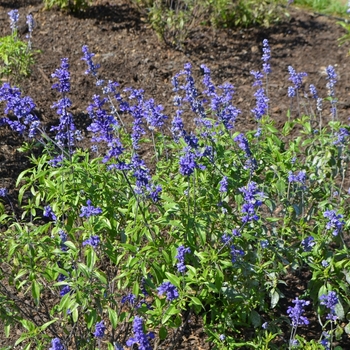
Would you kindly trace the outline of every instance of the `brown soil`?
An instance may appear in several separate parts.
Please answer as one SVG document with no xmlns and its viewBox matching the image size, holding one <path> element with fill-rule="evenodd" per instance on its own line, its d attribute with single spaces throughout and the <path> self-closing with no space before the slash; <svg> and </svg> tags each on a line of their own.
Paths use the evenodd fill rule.
<svg viewBox="0 0 350 350">
<path fill-rule="evenodd" d="M 125 0 L 97 1 L 85 12 L 74 15 L 56 10 L 44 11 L 40 0 L 0 0 L 0 36 L 8 35 L 10 31 L 7 12 L 18 7 L 21 16 L 20 21 L 24 24 L 26 14 L 32 12 L 36 23 L 33 37 L 34 49 L 42 51 L 36 57 L 36 63 L 33 67 L 31 76 L 20 84 L 24 94 L 31 96 L 37 105 L 38 114 L 47 127 L 56 123 L 58 118 L 50 107 L 59 97 L 51 88 L 53 81 L 51 74 L 59 67 L 61 58 L 69 57 L 72 88 L 71 98 L 73 102 L 72 110 L 80 126 L 86 126 L 88 122 L 85 112 L 93 94 L 99 92 L 92 79 L 84 74 L 86 67 L 81 58 L 83 45 L 88 45 L 90 50 L 96 54 L 95 61 L 101 64 L 100 77 L 119 82 L 121 90 L 126 87 L 144 88 L 147 97 L 154 97 L 158 103 L 163 104 L 168 115 L 172 118 L 172 91 L 171 78 L 182 69 L 185 63 L 192 62 L 194 74 L 199 82 L 201 64 L 205 64 L 211 69 L 213 81 L 218 84 L 228 81 L 236 87 L 235 105 L 243 111 L 237 122 L 237 130 L 255 129 L 256 123 L 250 109 L 255 108 L 253 78 L 249 71 L 261 69 L 261 50 L 263 38 L 269 39 L 272 55 L 271 61 L 272 73 L 269 81 L 270 115 L 278 127 L 285 122 L 290 102 L 287 96 L 288 80 L 288 66 L 292 65 L 297 72 L 308 72 L 307 85 L 313 83 L 326 98 L 326 83 L 325 68 L 329 65 L 334 65 L 338 75 L 337 91 L 339 119 L 348 122 L 350 104 L 349 93 L 350 58 L 346 56 L 350 45 L 339 47 L 337 39 L 345 34 L 335 19 L 295 9 L 290 9 L 290 18 L 282 23 L 266 28 L 216 30 L 202 27 L 192 31 L 183 51 L 177 51 L 161 43 L 154 32 L 136 10 Z M 28 164 L 26 158 L 16 151 L 22 141 L 15 133 L 3 128 L 0 132 L 0 187 L 14 188 L 14 179 Z M 200 321 L 191 318 L 188 329 L 182 334 L 179 349 L 208 349 Z M 304 288 L 310 275 L 302 274 L 298 276 L 291 276 L 290 291 L 286 290 L 286 303 Z M 5 339 L 0 329 L 0 346 L 13 345 L 13 339 Z M 310 339 L 320 336 L 318 327 L 314 326 L 317 332 L 305 333 Z M 339 344 L 349 350 L 350 341 L 344 338 Z M 329 118 L 328 107 L 325 102 L 325 119 Z M 297 111 L 292 109 L 292 117 L 297 117 Z M 187 117 L 187 125 L 193 122 Z"/>
</svg>

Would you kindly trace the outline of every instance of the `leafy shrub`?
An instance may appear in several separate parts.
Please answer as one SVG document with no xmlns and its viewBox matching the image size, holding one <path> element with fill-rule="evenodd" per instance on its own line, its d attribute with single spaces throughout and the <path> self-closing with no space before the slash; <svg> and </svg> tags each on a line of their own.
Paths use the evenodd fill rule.
<svg viewBox="0 0 350 350">
<path fill-rule="evenodd" d="M 181 48 L 188 37 L 190 31 L 201 25 L 211 25 L 215 27 L 246 27 L 254 25 L 261 25 L 268 26 L 273 22 L 277 21 L 282 13 L 281 1 L 275 0 L 253 0 L 247 1 L 239 0 L 235 1 L 227 0 L 182 0 L 178 1 L 166 0 L 131 0 L 148 18 L 152 26 L 160 38 L 169 44 Z"/>
<path fill-rule="evenodd" d="M 175 93 L 174 102 L 178 109 L 170 125 L 162 108 L 152 99 L 146 100 L 143 91 L 131 88 L 119 92 L 117 83 L 103 81 L 98 76 L 98 68 L 86 46 L 83 50 L 87 71 L 103 89 L 103 97 L 95 95 L 87 109 L 90 118 L 91 150 L 77 147 L 82 134 L 75 126 L 69 107 L 70 78 L 68 59 L 64 59 L 52 76 L 58 81 L 52 86 L 61 96 L 54 106 L 60 118 L 59 124 L 51 128 L 52 138 L 47 134 L 34 114 L 34 102 L 6 83 L 0 88 L 0 99 L 8 115 L 0 121 L 28 138 L 21 151 L 29 151 L 40 142 L 42 149 L 40 156 L 31 155 L 32 167 L 21 173 L 17 180 L 21 215 L 2 208 L 0 258 L 0 315 L 8 335 L 12 326 L 19 324 L 25 329 L 15 344 L 44 350 L 51 340 L 52 349 L 76 348 L 81 349 L 122 349 L 124 345 L 148 349 L 172 336 L 173 341 L 194 314 L 201 316 L 210 342 L 218 349 L 283 349 L 295 347 L 318 349 L 340 339 L 342 332 L 350 332 L 345 316 L 349 309 L 349 251 L 345 241 L 349 226 L 349 191 L 345 188 L 349 159 L 349 127 L 338 122 L 335 96 L 336 74 L 332 66 L 327 67 L 329 96 L 323 100 L 312 85 L 308 93 L 303 83 L 304 73 L 299 73 L 289 66 L 291 85 L 288 90 L 289 97 L 299 100 L 305 95 L 309 115 L 289 114 L 282 130 L 277 130 L 268 115 L 269 105 L 263 78 L 270 74 L 268 41 L 264 40 L 263 72 L 253 72 L 257 105 L 252 111 L 257 121 L 257 128 L 244 134 L 235 130 L 235 121 L 240 112 L 232 103 L 234 88 L 229 82 L 217 87 L 211 80 L 209 67 L 202 65 L 204 90 L 200 92 L 193 78 L 190 63 L 172 81 Z M 281 304 L 286 275 L 306 267 L 312 274 L 309 288 L 286 309 Z M 309 325 L 303 312 L 308 308 L 317 313 L 323 332 L 320 339 L 309 341 L 297 336 L 297 328 Z M 283 324 L 291 326 L 290 342 L 281 344 L 276 343 Z M 324 123 L 322 101 L 330 104 L 332 121 Z M 152 145 L 154 155 L 142 160 L 140 151 L 147 143 Z M 191 131 L 183 124 L 182 115 L 195 118 L 196 129 Z M 12 205 L 6 188 L 1 188 L 0 196 Z M 168 124 L 171 133 L 164 132 Z"/>
</svg>

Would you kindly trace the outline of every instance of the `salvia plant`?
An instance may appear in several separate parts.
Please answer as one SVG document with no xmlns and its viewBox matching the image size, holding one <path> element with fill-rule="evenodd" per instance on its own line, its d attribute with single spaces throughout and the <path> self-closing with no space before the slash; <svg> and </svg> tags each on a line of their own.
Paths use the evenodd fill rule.
<svg viewBox="0 0 350 350">
<path fill-rule="evenodd" d="M 14 82 L 18 84 L 22 79 L 30 74 L 30 69 L 34 62 L 34 53 L 32 49 L 32 34 L 34 26 L 34 20 L 32 15 L 30 13 L 26 18 L 26 22 L 28 29 L 28 33 L 26 36 L 26 42 L 21 40 L 18 35 L 18 27 L 19 15 L 18 10 L 11 10 L 8 14 L 12 33 L 9 35 L 4 37 L 0 37 L 0 78 L 6 79 L 7 81 Z"/>
<path fill-rule="evenodd" d="M 47 131 L 35 113 L 35 102 L 16 87 L 4 82 L 0 89 L 0 101 L 3 108 L 0 125 L 10 128 L 25 140 L 21 151 L 30 155 L 31 167 L 22 172 L 16 181 L 19 210 L 14 210 L 14 195 L 6 188 L 1 188 L 0 315 L 7 336 L 15 326 L 22 330 L 15 344 L 26 349 L 155 349 L 163 345 L 176 349 L 189 322 L 199 317 L 213 349 L 333 349 L 344 333 L 350 333 L 350 327 L 346 317 L 349 310 L 350 263 L 348 243 L 349 215 L 349 185 L 347 178 L 349 163 L 349 127 L 338 120 L 336 92 L 337 74 L 332 66 L 326 67 L 328 96 L 320 97 L 314 85 L 307 87 L 303 81 L 305 74 L 289 66 L 291 108 L 281 129 L 276 129 L 270 116 L 268 82 L 273 70 L 269 63 L 271 52 L 268 41 L 263 41 L 262 70 L 252 72 L 252 83 L 257 105 L 250 111 L 256 120 L 256 129 L 244 133 L 236 130 L 235 123 L 241 112 L 233 103 L 234 86 L 227 82 L 218 86 L 212 81 L 210 68 L 202 64 L 203 79 L 201 84 L 195 81 L 190 63 L 172 79 L 175 109 L 171 116 L 153 98 L 147 99 L 142 89 L 120 88 L 118 83 L 101 79 L 98 66 L 87 46 L 82 47 L 82 55 L 87 67 L 85 72 L 102 89 L 100 95 L 93 95 L 86 110 L 90 123 L 86 131 L 77 129 L 71 112 L 69 60 L 65 57 L 52 75 L 57 98 L 52 106 L 60 120 Z M 308 287 L 291 301 L 285 300 L 284 291 L 290 275 L 296 275 L 303 268 L 312 273 Z M 319 323 L 320 333 L 317 339 L 306 339 L 299 332 L 310 325 L 310 315 Z M 84 134 L 89 135 L 90 149 L 79 147 Z M 184 121 L 191 118 L 196 122 L 191 130 Z M 142 157 L 147 146 L 149 157 Z"/>
</svg>

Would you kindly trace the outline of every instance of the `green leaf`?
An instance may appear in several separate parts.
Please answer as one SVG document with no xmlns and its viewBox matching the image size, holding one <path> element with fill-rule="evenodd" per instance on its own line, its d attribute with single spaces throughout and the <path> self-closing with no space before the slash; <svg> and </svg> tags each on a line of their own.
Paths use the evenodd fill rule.
<svg viewBox="0 0 350 350">
<path fill-rule="evenodd" d="M 203 309 L 204 307 L 201 301 L 196 297 L 192 296 L 191 298 L 190 296 L 190 299 L 193 303 L 194 304 L 202 307 Z"/>
<path fill-rule="evenodd" d="M 6 338 L 8 338 L 10 333 L 11 326 L 10 324 L 6 324 L 4 327 L 4 331 Z"/>
<path fill-rule="evenodd" d="M 86 261 L 88 268 L 92 271 L 95 265 L 97 258 L 94 248 L 90 247 L 87 249 L 86 256 Z"/>
<path fill-rule="evenodd" d="M 250 319 L 254 327 L 256 328 L 260 327 L 261 323 L 261 318 L 258 312 L 254 310 L 252 310 L 250 315 Z"/>
<path fill-rule="evenodd" d="M 41 331 L 47 330 L 45 329 L 50 326 L 52 324 L 58 320 L 57 318 L 54 319 L 49 321 L 43 324 L 40 328 Z"/>
<path fill-rule="evenodd" d="M 341 320 L 345 318 L 345 314 L 343 306 L 341 302 L 340 301 L 335 305 L 334 309 L 336 314 L 339 318 Z"/>
<path fill-rule="evenodd" d="M 162 326 L 159 331 L 159 338 L 162 340 L 166 339 L 167 335 L 168 335 L 167 328 L 163 326 Z"/>
<path fill-rule="evenodd" d="M 92 329 L 90 328 L 96 323 L 97 315 L 96 310 L 94 309 L 87 315 L 86 320 L 87 318 L 87 325 L 88 329 Z"/>
<path fill-rule="evenodd" d="M 76 323 L 78 319 L 79 315 L 78 307 L 75 307 L 72 312 L 72 318 L 74 323 Z"/>
<path fill-rule="evenodd" d="M 32 282 L 32 294 L 35 304 L 38 305 L 40 301 L 40 285 L 35 280 L 33 281 Z"/>
<path fill-rule="evenodd" d="M 118 322 L 118 315 L 116 311 L 114 309 L 108 308 L 109 319 L 112 325 L 112 328 L 115 329 L 117 328 Z"/>
<path fill-rule="evenodd" d="M 165 272 L 165 274 L 171 283 L 175 286 L 179 288 L 180 288 L 181 284 L 181 282 L 179 278 L 175 275 L 168 272 Z"/>
<path fill-rule="evenodd" d="M 279 293 L 274 289 L 273 288 L 270 292 L 271 302 L 271 308 L 273 308 L 277 305 L 280 298 Z"/>
<path fill-rule="evenodd" d="M 344 331 L 348 334 L 350 334 L 350 323 L 349 323 L 344 327 Z"/>
</svg>

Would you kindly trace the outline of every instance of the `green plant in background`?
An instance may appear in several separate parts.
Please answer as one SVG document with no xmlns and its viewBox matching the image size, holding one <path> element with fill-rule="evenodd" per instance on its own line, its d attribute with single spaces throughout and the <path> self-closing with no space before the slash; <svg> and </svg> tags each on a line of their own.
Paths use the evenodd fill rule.
<svg viewBox="0 0 350 350">
<path fill-rule="evenodd" d="M 62 9 L 67 9 L 74 12 L 76 11 L 80 11 L 85 9 L 94 1 L 92 0 L 43 0 L 44 4 L 47 9 L 49 9 L 55 6 L 56 6 Z"/>
<path fill-rule="evenodd" d="M 34 63 L 33 51 L 31 49 L 31 38 L 33 27 L 33 20 L 32 15 L 27 15 L 28 35 L 28 41 L 26 42 L 21 41 L 18 37 L 18 32 L 17 25 L 19 16 L 18 14 L 18 10 L 11 10 L 9 14 L 11 24 L 12 34 L 4 37 L 0 37 L 0 77 L 12 82 L 19 83 L 22 78 L 30 75 L 30 68 Z"/>
<path fill-rule="evenodd" d="M 177 1 L 171 0 L 129 0 L 134 4 L 147 16 L 150 23 L 156 32 L 159 38 L 165 42 L 178 48 L 182 48 L 190 32 L 201 25 L 209 25 L 215 27 L 246 27 L 254 25 L 261 25 L 268 26 L 272 23 L 278 21 L 285 11 L 282 5 L 286 2 L 277 0 L 250 0 L 246 1 L 240 0 L 233 1 L 229 0 L 181 0 Z"/>
<path fill-rule="evenodd" d="M 295 0 L 292 2 L 296 5 L 300 5 L 313 10 L 317 12 L 329 15 L 346 16 L 347 6 L 340 0 Z"/>
</svg>

